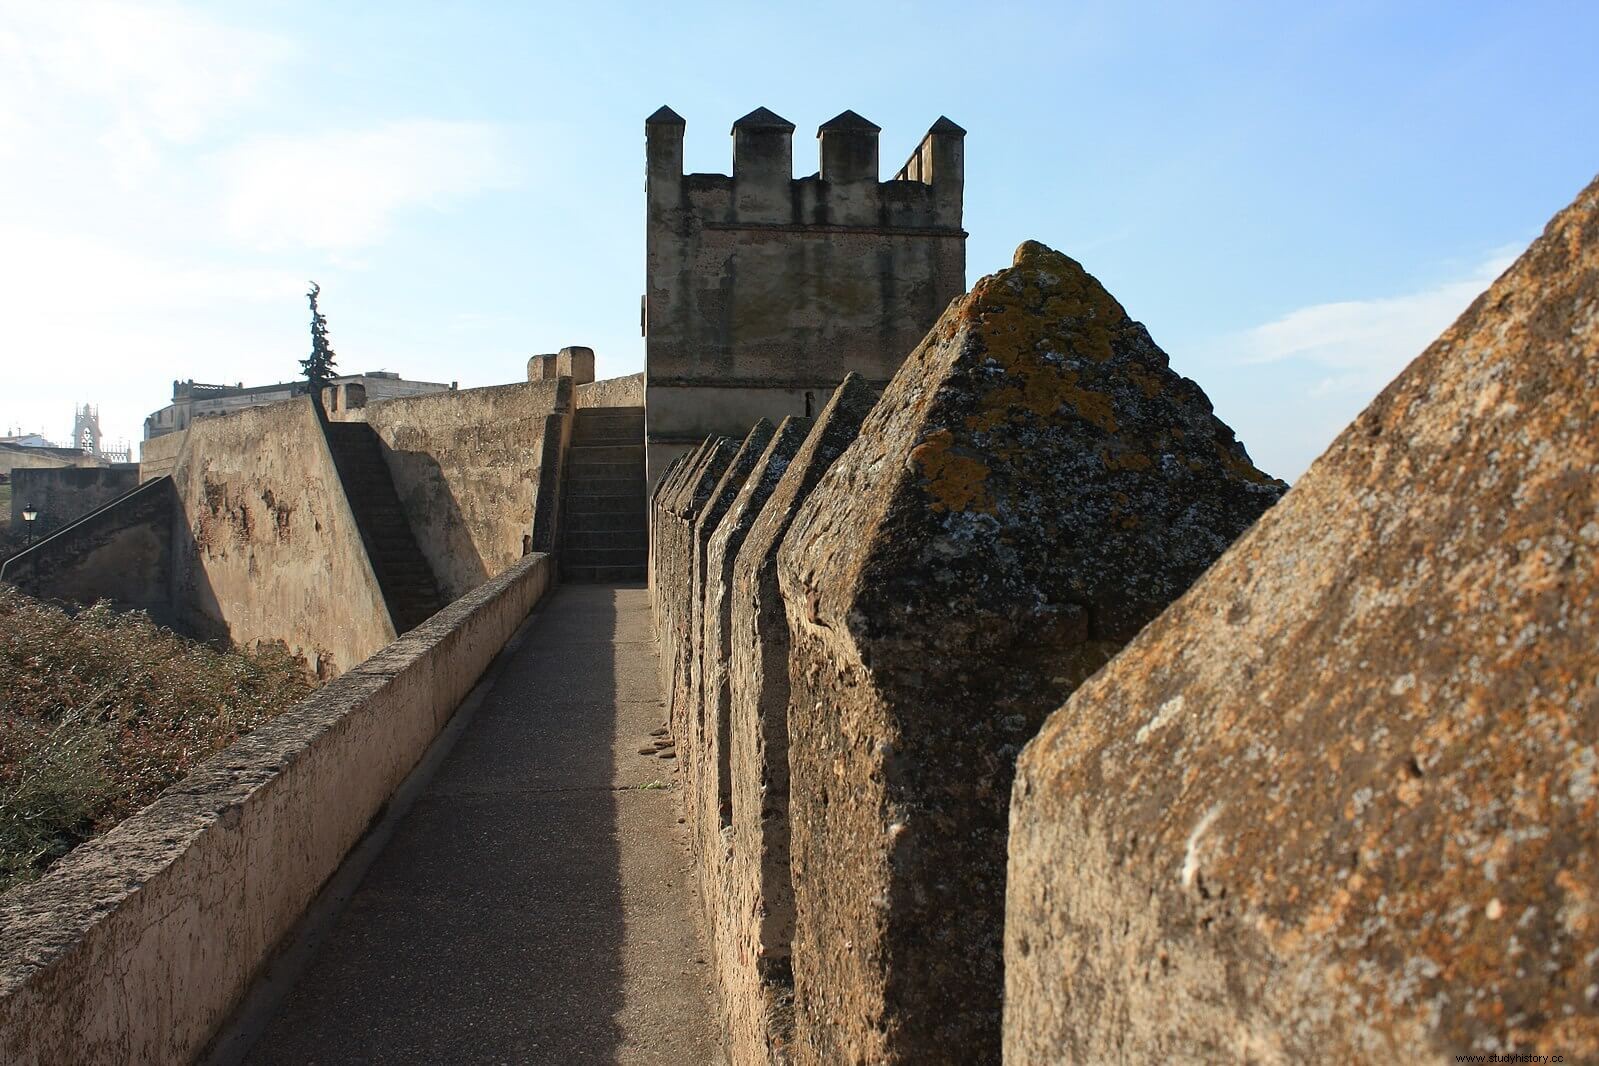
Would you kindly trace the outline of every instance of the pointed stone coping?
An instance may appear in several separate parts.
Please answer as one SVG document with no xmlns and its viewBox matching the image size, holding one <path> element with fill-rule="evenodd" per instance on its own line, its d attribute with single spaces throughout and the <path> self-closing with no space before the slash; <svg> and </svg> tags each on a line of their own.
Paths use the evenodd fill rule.
<svg viewBox="0 0 1599 1066">
<path fill-rule="evenodd" d="M 789 1044 L 793 1023 L 785 1007 L 794 986 L 788 971 L 794 920 L 793 893 L 789 862 L 788 669 L 789 632 L 777 580 L 777 551 L 801 504 L 834 461 L 855 439 L 877 396 L 860 375 L 851 372 L 825 404 L 746 533 L 731 570 L 728 679 L 733 845 L 725 877 L 727 898 L 716 931 L 731 1061 L 774 1065 L 768 1035 L 777 1033 Z M 722 528 L 740 508 L 736 502 Z"/>
<path fill-rule="evenodd" d="M 741 130 L 752 131 L 771 130 L 791 133 L 796 127 L 790 122 L 764 107 L 760 107 L 733 122 L 730 132 L 735 133 Z"/>
<path fill-rule="evenodd" d="M 824 123 L 818 129 L 818 138 L 825 132 L 881 133 L 881 127 L 871 122 L 852 110 L 846 110 Z"/>
<path fill-rule="evenodd" d="M 684 119 L 668 106 L 663 106 L 646 118 L 646 126 L 670 126 L 683 127 L 687 124 Z"/>
<path fill-rule="evenodd" d="M 737 451 L 737 445 L 724 435 L 708 440 L 701 460 L 679 489 L 670 507 L 671 520 L 665 529 L 660 601 L 663 606 L 660 631 L 663 692 L 668 704 L 668 718 L 673 738 L 685 738 L 686 687 L 676 683 L 687 657 L 694 566 L 695 522 L 711 497 Z"/>
<path fill-rule="evenodd" d="M 1015 753 L 1069 694 L 1176 597 L 1281 494 L 1285 486 L 1257 470 L 1197 386 L 1171 370 L 1166 356 L 1103 287 L 1071 258 L 1029 241 L 1010 268 L 986 278 L 953 303 L 897 373 L 854 442 L 806 501 L 780 551 L 778 569 L 791 635 L 791 793 L 796 905 L 796 1046 L 815 1047 L 822 1061 L 998 1061 L 1007 815 Z"/>
<path fill-rule="evenodd" d="M 945 116 L 940 116 L 929 129 L 928 133 L 963 137 L 967 134 L 966 130 Z"/>
<path fill-rule="evenodd" d="M 730 794 L 727 776 L 727 627 L 731 601 L 736 592 L 730 588 L 731 568 L 746 534 L 805 434 L 811 420 L 789 416 L 774 431 L 765 418 L 758 423 L 729 471 L 729 479 L 742 464 L 746 451 L 755 453 L 735 493 L 719 519 L 709 510 L 700 525 L 703 547 L 702 590 L 697 602 L 700 615 L 694 687 L 704 727 L 689 755 L 701 782 L 698 792 L 689 798 L 696 814 L 696 830 L 706 842 L 715 838 L 724 825 L 720 809 Z M 714 919 L 721 862 L 716 848 L 701 872 L 718 871 L 702 887 Z"/>
<path fill-rule="evenodd" d="M 684 655 L 680 658 L 676 680 L 680 690 L 677 698 L 685 710 L 687 728 L 684 734 L 687 755 L 683 763 L 689 797 L 698 796 L 704 749 L 705 716 L 701 695 L 703 669 L 701 660 L 707 553 L 707 543 L 739 492 L 775 432 L 770 420 L 760 418 L 739 446 L 703 507 L 693 521 L 689 549 L 690 569 L 685 586 L 687 597 L 683 617 L 688 623 L 686 636 L 681 638 Z M 697 845 L 705 842 L 696 836 Z"/>
<path fill-rule="evenodd" d="M 1599 181 L 1592 183 L 1466 312 L 1363 411 L 1278 504 L 1179 601 L 1056 713 L 1022 755 L 1015 790 L 1006 934 L 1006 1064 L 1163 1057 L 1156 1048 L 1208 1048 L 1212 1058 L 1346 1061 L 1413 1057 L 1419 1047 L 1500 1054 L 1563 1051 L 1568 1062 L 1599 1055 L 1595 997 L 1599 951 L 1598 693 L 1593 676 L 1599 633 L 1599 441 Z M 1063 988 L 1094 1010 L 1062 1009 Z"/>
</svg>

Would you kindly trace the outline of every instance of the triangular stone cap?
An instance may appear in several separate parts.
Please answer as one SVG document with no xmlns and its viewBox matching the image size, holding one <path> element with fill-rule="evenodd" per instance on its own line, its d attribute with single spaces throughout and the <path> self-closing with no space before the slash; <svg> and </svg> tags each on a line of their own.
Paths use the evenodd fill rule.
<svg viewBox="0 0 1599 1066">
<path fill-rule="evenodd" d="M 647 118 L 646 125 L 667 125 L 686 126 L 685 120 L 668 106 L 664 105 Z"/>
<path fill-rule="evenodd" d="M 846 110 L 824 123 L 818 129 L 818 137 L 824 132 L 835 131 L 866 132 L 880 133 L 881 127 L 860 115 L 852 110 Z"/>
<path fill-rule="evenodd" d="M 947 134 L 959 136 L 965 136 L 967 131 L 963 128 L 945 116 L 940 116 L 930 128 L 929 133 Z"/>
<path fill-rule="evenodd" d="M 777 130 L 792 132 L 795 128 L 794 124 L 764 107 L 759 107 L 736 121 L 730 131 L 735 133 L 739 130 Z"/>
</svg>

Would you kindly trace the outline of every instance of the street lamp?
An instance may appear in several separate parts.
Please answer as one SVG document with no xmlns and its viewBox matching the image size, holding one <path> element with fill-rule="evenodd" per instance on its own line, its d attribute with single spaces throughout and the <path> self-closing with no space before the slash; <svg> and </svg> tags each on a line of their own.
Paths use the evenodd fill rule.
<svg viewBox="0 0 1599 1066">
<path fill-rule="evenodd" d="M 32 504 L 27 504 L 22 511 L 22 518 L 25 524 L 27 534 L 26 543 L 31 545 L 33 537 L 32 531 L 33 525 L 38 518 L 39 512 Z"/>
</svg>

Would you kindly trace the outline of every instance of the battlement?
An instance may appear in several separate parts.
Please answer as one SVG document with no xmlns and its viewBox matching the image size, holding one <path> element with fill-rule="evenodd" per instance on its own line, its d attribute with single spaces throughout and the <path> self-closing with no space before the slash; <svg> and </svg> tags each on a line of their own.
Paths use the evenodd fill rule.
<svg viewBox="0 0 1599 1066">
<path fill-rule="evenodd" d="M 732 174 L 683 174 L 684 119 L 666 106 L 646 120 L 649 199 L 651 213 L 680 211 L 711 227 L 838 226 L 903 230 L 940 230 L 961 235 L 964 180 L 964 129 L 943 116 L 929 129 L 908 162 L 888 181 L 879 180 L 879 127 L 854 111 L 845 111 L 818 127 L 819 165 L 816 174 L 793 177 L 793 124 L 765 107 L 758 108 L 732 124 Z"/>
</svg>

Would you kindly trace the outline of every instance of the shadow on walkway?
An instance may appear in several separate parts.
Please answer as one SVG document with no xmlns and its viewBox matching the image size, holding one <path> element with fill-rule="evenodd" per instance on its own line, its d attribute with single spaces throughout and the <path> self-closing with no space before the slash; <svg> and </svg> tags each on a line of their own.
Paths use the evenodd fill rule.
<svg viewBox="0 0 1599 1066">
<path fill-rule="evenodd" d="M 662 718 L 646 591 L 635 587 L 563 586 L 550 597 L 455 746 L 408 813 L 245 1060 L 249 1063 L 702 1063 L 720 1061 L 705 956 L 697 933 L 688 856 L 671 789 L 678 779 L 671 762 L 635 754 Z"/>
</svg>

